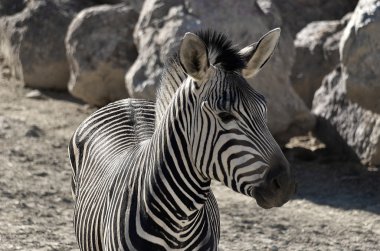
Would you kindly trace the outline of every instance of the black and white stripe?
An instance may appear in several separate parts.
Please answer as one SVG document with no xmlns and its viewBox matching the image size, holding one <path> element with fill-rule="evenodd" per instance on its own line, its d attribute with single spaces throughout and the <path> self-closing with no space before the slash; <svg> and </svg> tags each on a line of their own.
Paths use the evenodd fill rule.
<svg viewBox="0 0 380 251">
<path fill-rule="evenodd" d="M 72 189 L 75 201 L 74 224 L 76 236 L 81 250 L 216 250 L 219 239 L 219 216 L 217 204 L 210 188 L 211 178 L 220 181 L 237 192 L 254 197 L 265 207 L 283 205 L 291 192 L 283 181 L 276 178 L 266 181 L 270 177 L 274 159 L 282 159 L 283 155 L 267 129 L 266 122 L 266 106 L 264 98 L 250 87 L 243 77 L 241 71 L 249 62 L 245 62 L 246 47 L 244 53 L 236 50 L 224 36 L 217 33 L 186 34 L 178 55 L 166 66 L 156 104 L 144 100 L 128 99 L 118 101 L 101 108 L 82 123 L 73 135 L 69 147 L 69 155 L 73 170 Z M 195 61 L 202 57 L 208 60 L 207 65 Z M 284 173 L 289 174 L 289 166 L 283 166 Z M 260 48 L 252 48 L 252 56 Z M 276 190 L 274 182 L 283 187 Z M 201 48 L 193 53 L 192 48 Z"/>
</svg>

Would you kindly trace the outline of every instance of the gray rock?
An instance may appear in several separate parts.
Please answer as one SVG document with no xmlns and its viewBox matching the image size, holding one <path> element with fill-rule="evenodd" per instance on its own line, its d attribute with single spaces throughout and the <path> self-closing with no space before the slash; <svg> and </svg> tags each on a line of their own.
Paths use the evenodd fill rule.
<svg viewBox="0 0 380 251">
<path fill-rule="evenodd" d="M 293 35 L 297 34 L 304 27 L 311 22 L 321 20 L 338 20 L 342 18 L 346 13 L 353 11 L 358 1 L 359 0 L 293 0 L 289 1 L 279 0 L 273 0 L 278 7 L 280 11 L 285 25 L 287 25 Z"/>
<path fill-rule="evenodd" d="M 124 76 L 125 72 L 132 64 L 137 56 L 137 51 L 133 42 L 132 36 L 134 26 L 138 18 L 138 13 L 132 8 L 124 4 L 117 5 L 104 5 L 88 8 L 79 13 L 70 25 L 66 40 L 67 55 L 70 65 L 71 72 L 69 84 L 69 91 L 75 96 L 90 104 L 101 106 L 115 100 L 128 97 L 124 82 Z"/>
<path fill-rule="evenodd" d="M 310 23 L 297 34 L 294 43 L 296 54 L 295 62 L 293 66 L 290 79 L 294 89 L 310 109 L 311 107 L 315 91 L 321 86 L 322 79 L 338 65 L 339 61 L 339 42 L 342 35 L 342 31 L 347 23 L 348 18 L 346 17 L 340 21 L 336 20 L 332 21 L 318 21 Z"/>
<path fill-rule="evenodd" d="M 313 102 L 313 111 L 317 116 L 316 134 L 331 150 L 358 160 L 366 164 L 380 165 L 380 75 L 378 71 L 380 47 L 379 40 L 380 28 L 380 0 L 361 0 L 358 5 L 344 31 L 339 46 L 340 63 L 339 67 L 325 78 L 321 87 L 315 94 Z"/>
<path fill-rule="evenodd" d="M 364 164 L 380 165 L 380 114 L 374 113 L 360 106 L 349 99 L 347 94 L 346 83 L 347 77 L 340 67 L 327 76 L 323 81 L 323 83 L 316 93 L 313 103 L 313 111 L 318 117 L 315 132 L 318 137 L 326 144 L 326 146 L 337 154 L 344 155 L 352 159 L 361 160 Z"/>
<path fill-rule="evenodd" d="M 135 29 L 134 38 L 140 55 L 127 73 L 125 79 L 128 91 L 132 97 L 154 100 L 156 88 L 159 84 L 161 72 L 166 58 L 178 45 L 185 32 L 210 27 L 226 33 L 234 42 L 238 42 L 242 47 L 258 40 L 261 36 L 272 28 L 283 25 L 278 11 L 271 1 L 243 1 L 235 2 L 227 0 L 217 1 L 205 1 L 197 0 L 193 1 L 175 0 L 166 1 L 160 0 L 146 0 L 142 8 L 140 17 Z M 289 80 L 290 70 L 294 57 L 294 49 L 291 35 L 285 28 L 282 32 L 279 46 L 270 62 L 250 83 L 268 99 L 268 120 L 270 129 L 277 139 L 286 140 L 292 135 L 304 133 L 312 128 L 314 124 L 314 119 L 307 108 L 291 87 Z"/>
<path fill-rule="evenodd" d="M 163 66 L 167 56 L 178 46 L 183 35 L 188 31 L 193 31 L 200 28 L 200 20 L 191 15 L 185 14 L 188 12 L 185 8 L 181 1 L 150 1 L 145 1 L 141 11 L 139 20 L 136 26 L 134 34 L 135 42 L 138 48 L 139 54 L 137 59 L 133 65 L 128 71 L 125 77 L 126 86 L 131 97 L 154 100 L 157 87 L 159 84 Z"/>
<path fill-rule="evenodd" d="M 44 135 L 44 131 L 42 129 L 35 125 L 34 125 L 30 126 L 30 127 L 25 134 L 26 137 L 38 138 Z"/>
<path fill-rule="evenodd" d="M 357 103 L 361 106 L 374 112 L 380 113 L 380 73 L 379 69 L 380 61 L 380 0 L 360 0 L 357 7 L 354 12 L 350 21 L 344 31 L 340 45 L 340 53 L 343 70 L 347 79 L 345 80 L 347 91 L 347 95 L 350 100 Z"/>
<path fill-rule="evenodd" d="M 38 90 L 33 90 L 31 91 L 27 93 L 26 93 L 25 97 L 31 99 L 36 99 L 40 100 L 47 99 L 47 97 Z"/>
<path fill-rule="evenodd" d="M 66 89 L 69 73 L 68 64 L 66 58 L 64 43 L 64 38 L 69 24 L 75 14 L 81 9 L 87 6 L 87 1 L 63 0 L 58 1 L 44 0 L 38 1 L 29 1 L 21 2 L 16 0 L 13 4 L 9 1 L 2 2 L 3 11 L 6 9 L 9 15 L 0 17 L 0 64 L 7 69 L 5 78 L 12 77 L 16 79 L 23 80 L 26 86 L 37 88 L 56 89 L 61 90 Z"/>
</svg>

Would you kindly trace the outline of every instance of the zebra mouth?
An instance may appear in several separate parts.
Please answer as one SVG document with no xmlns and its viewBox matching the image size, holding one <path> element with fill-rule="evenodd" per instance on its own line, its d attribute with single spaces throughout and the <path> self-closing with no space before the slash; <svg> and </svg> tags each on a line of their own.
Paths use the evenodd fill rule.
<svg viewBox="0 0 380 251">
<path fill-rule="evenodd" d="M 253 193 L 253 196 L 256 200 L 257 204 L 261 207 L 265 209 L 269 209 L 274 207 L 275 206 L 271 204 L 273 203 L 269 203 L 267 199 L 256 189 L 255 189 Z"/>
<path fill-rule="evenodd" d="M 282 192 L 275 192 L 257 187 L 253 192 L 253 196 L 256 200 L 257 204 L 261 207 L 265 209 L 269 209 L 275 207 L 280 207 L 284 205 L 289 199 L 289 196 L 287 196 Z"/>
<path fill-rule="evenodd" d="M 259 186 L 257 187 L 252 186 L 252 187 L 249 188 L 249 195 L 255 199 L 257 204 L 262 208 L 267 209 L 269 209 L 274 207 L 277 206 L 272 204 L 274 203 L 271 203 L 271 197 L 274 197 L 274 195 L 270 196 L 266 191 Z M 262 183 L 261 185 L 263 185 Z"/>
</svg>

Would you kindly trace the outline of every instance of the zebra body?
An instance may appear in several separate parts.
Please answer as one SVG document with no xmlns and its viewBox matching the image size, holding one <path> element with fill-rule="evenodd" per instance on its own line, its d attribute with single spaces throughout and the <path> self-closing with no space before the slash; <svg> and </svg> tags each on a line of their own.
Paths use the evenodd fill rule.
<svg viewBox="0 0 380 251">
<path fill-rule="evenodd" d="M 73 169 L 72 188 L 75 201 L 74 224 L 76 236 L 81 250 L 217 250 L 219 238 L 219 216 L 217 204 L 210 187 L 211 178 L 220 181 L 235 191 L 254 197 L 263 208 L 279 206 L 287 201 L 294 188 L 290 170 L 280 150 L 268 131 L 265 121 L 266 106 L 263 97 L 252 89 L 238 72 L 240 60 L 246 54 L 257 61 L 253 70 L 249 60 L 241 71 L 249 75 L 255 74 L 269 58 L 279 39 L 276 32 L 265 36 L 256 44 L 237 53 L 216 33 L 198 36 L 190 33 L 185 36 L 178 55 L 166 69 L 156 104 L 148 101 L 132 99 L 120 100 L 100 109 L 83 122 L 75 132 L 69 146 L 69 155 Z M 219 59 L 215 49 L 230 55 L 227 59 Z M 260 42 L 262 47 L 271 53 L 261 53 Z M 259 53 L 259 58 L 254 59 L 254 53 Z M 217 67 L 218 60 L 224 65 Z"/>
<path fill-rule="evenodd" d="M 199 209 L 199 202 L 190 200 L 180 201 L 174 196 L 167 201 L 155 201 L 152 197 L 166 186 L 159 182 L 179 182 L 172 180 L 167 181 L 165 177 L 173 176 L 168 173 L 176 170 L 156 169 L 162 159 L 159 155 L 164 154 L 157 151 L 157 141 L 153 140 L 154 130 L 154 103 L 142 100 L 125 99 L 111 104 L 99 110 L 85 121 L 78 129 L 74 136 L 70 145 L 71 161 L 76 171 L 73 182 L 76 204 L 74 221 L 78 240 L 81 250 L 201 250 L 207 250 L 206 246 L 215 246 L 218 240 L 210 237 L 219 236 L 218 212 L 216 202 L 209 187 L 209 181 L 205 181 L 202 201 L 207 205 Z M 161 216 L 159 209 L 172 213 L 161 218 L 155 216 L 155 212 Z M 129 236 L 133 243 L 120 239 L 113 239 L 117 236 Z M 86 168 L 81 161 L 85 161 L 90 165 L 96 163 L 97 168 Z M 80 160 L 75 158 L 75 152 L 84 154 Z M 166 240 L 160 234 L 165 232 L 169 233 Z M 175 163 L 179 166 L 189 165 L 189 163 Z M 189 234 L 180 235 L 184 228 Z M 195 239 L 192 232 L 196 232 L 199 240 Z M 191 224 L 192 220 L 198 220 L 196 225 Z M 203 218 L 201 222 L 195 217 Z M 159 172 L 157 176 L 151 172 Z M 170 191 L 175 195 L 176 191 Z M 195 219 L 189 220 L 190 216 Z M 207 239 L 207 243 L 202 242 Z"/>
</svg>

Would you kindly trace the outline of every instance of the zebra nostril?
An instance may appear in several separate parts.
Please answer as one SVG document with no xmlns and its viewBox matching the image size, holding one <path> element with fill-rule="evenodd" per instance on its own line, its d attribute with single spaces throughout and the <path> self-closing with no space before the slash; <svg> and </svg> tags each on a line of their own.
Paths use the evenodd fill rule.
<svg viewBox="0 0 380 251">
<path fill-rule="evenodd" d="M 272 184 L 274 184 L 274 186 L 276 189 L 280 189 L 281 187 L 280 183 L 279 182 L 278 178 L 274 178 L 272 181 Z"/>
<path fill-rule="evenodd" d="M 278 163 L 274 164 L 276 165 L 272 165 L 267 177 L 267 183 L 274 191 L 286 188 L 290 181 L 289 182 L 290 177 L 287 171 L 287 165 L 283 163 Z"/>
</svg>

